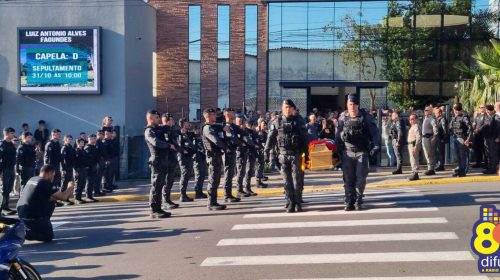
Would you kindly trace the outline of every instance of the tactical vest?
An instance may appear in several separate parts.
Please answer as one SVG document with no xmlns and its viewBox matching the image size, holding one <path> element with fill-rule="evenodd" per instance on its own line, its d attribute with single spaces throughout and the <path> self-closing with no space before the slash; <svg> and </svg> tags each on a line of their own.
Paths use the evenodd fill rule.
<svg viewBox="0 0 500 280">
<path fill-rule="evenodd" d="M 288 120 L 284 116 L 278 119 L 278 135 L 277 140 L 278 146 L 280 150 L 293 151 L 298 151 L 301 145 L 300 140 L 300 131 L 299 124 L 295 118 Z"/>
<path fill-rule="evenodd" d="M 209 129 L 213 130 L 214 134 L 221 139 L 223 139 L 224 135 L 223 130 L 221 126 L 216 124 L 210 125 L 212 124 L 206 124 L 201 127 L 202 135 L 202 139 L 203 145 L 208 156 L 209 155 L 215 153 L 222 153 L 222 152 L 218 146 L 214 143 L 208 140 L 208 138 L 204 136 L 205 134 L 205 127 L 207 126 L 211 127 Z"/>
<path fill-rule="evenodd" d="M 453 132 L 457 138 L 461 138 L 465 139 L 466 137 L 466 135 L 465 134 L 467 129 L 464 120 L 464 116 L 455 116 L 452 121 Z"/>
<path fill-rule="evenodd" d="M 369 140 L 370 132 L 365 118 L 362 113 L 360 117 L 352 118 L 346 114 L 344 124 L 345 142 L 360 148 L 369 149 Z"/>
</svg>

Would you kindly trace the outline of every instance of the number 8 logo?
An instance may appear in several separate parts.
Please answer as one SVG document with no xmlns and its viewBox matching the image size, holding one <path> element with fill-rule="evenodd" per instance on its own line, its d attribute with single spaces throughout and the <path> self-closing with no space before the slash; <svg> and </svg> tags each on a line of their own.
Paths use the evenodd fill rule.
<svg viewBox="0 0 500 280">
<path fill-rule="evenodd" d="M 474 247 L 478 253 L 485 255 L 490 255 L 498 251 L 500 245 L 495 239 L 494 234 L 494 230 L 496 227 L 494 224 L 486 222 L 487 223 L 482 223 L 477 226 L 476 231 L 476 236 L 474 240 Z M 485 241 L 489 241 L 490 245 L 485 248 Z"/>
</svg>

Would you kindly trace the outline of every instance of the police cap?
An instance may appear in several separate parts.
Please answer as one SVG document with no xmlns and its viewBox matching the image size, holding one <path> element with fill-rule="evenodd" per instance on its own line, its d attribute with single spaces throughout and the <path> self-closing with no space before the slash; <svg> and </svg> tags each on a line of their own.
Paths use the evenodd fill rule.
<svg viewBox="0 0 500 280">
<path fill-rule="evenodd" d="M 24 137 L 32 136 L 32 133 L 28 132 L 25 132 L 21 135 Z"/>
<path fill-rule="evenodd" d="M 227 112 L 232 112 L 236 111 L 232 108 L 228 107 L 229 108 L 224 108 L 224 110 L 222 111 Z"/>
<path fill-rule="evenodd" d="M 294 103 L 291 99 L 287 99 L 282 102 L 284 103 L 282 104 L 287 105 L 294 108 L 295 109 L 296 109 L 296 105 Z"/>
<path fill-rule="evenodd" d="M 54 129 L 53 128 L 52 133 L 59 133 L 62 132 L 58 129 Z"/>
<path fill-rule="evenodd" d="M 490 111 L 494 111 L 494 106 L 492 105 L 487 105 L 485 106 L 486 110 Z"/>
<path fill-rule="evenodd" d="M 164 118 L 170 119 L 168 118 L 173 118 L 173 114 L 166 112 L 168 113 L 165 113 L 161 116 Z"/>
<path fill-rule="evenodd" d="M 354 104 L 359 105 L 359 98 L 357 94 L 353 93 L 352 93 L 348 95 L 347 99 L 349 102 L 353 102 Z"/>
<path fill-rule="evenodd" d="M 11 127 L 7 127 L 6 129 L 5 127 L 3 131 L 9 133 L 15 133 L 15 130 Z"/>
<path fill-rule="evenodd" d="M 92 134 L 88 137 L 92 138 L 96 138 L 97 137 L 96 134 Z"/>
<path fill-rule="evenodd" d="M 160 116 L 160 114 L 157 110 L 151 109 L 153 110 L 148 110 L 147 113 L 149 115 L 156 115 Z"/>
<path fill-rule="evenodd" d="M 462 111 L 462 105 L 461 103 L 457 103 L 453 105 L 453 109 L 458 111 Z"/>
<path fill-rule="evenodd" d="M 215 109 L 212 108 L 208 108 L 204 110 L 203 113 L 203 114 L 214 113 L 216 112 Z"/>
</svg>

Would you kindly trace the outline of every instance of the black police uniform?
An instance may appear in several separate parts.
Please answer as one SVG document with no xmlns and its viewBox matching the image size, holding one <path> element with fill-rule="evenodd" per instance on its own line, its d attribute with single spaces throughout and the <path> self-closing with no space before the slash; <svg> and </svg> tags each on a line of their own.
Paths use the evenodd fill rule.
<svg viewBox="0 0 500 280">
<path fill-rule="evenodd" d="M 113 188 L 113 179 L 114 167 L 112 162 L 114 158 L 114 149 L 115 149 L 113 140 L 109 138 L 107 139 L 105 138 L 102 142 L 101 150 L 102 154 L 101 153 L 102 162 L 101 160 L 102 165 L 103 185 L 103 189 L 110 192 Z"/>
<path fill-rule="evenodd" d="M 15 145 L 10 141 L 2 140 L 0 143 L 0 170 L 2 186 L 2 197 L 1 210 L 9 210 L 9 196 L 13 189 L 15 178 L 16 150 Z"/>
<path fill-rule="evenodd" d="M 224 180 L 225 202 L 237 202 L 241 200 L 233 196 L 232 191 L 233 177 L 234 179 L 237 153 L 238 148 L 243 145 L 238 137 L 240 134 L 241 129 L 233 123 L 227 123 L 223 126 L 227 127 L 228 131 L 227 132 L 223 131 L 223 138 L 222 138 L 226 145 L 227 149 L 224 154 Z"/>
<path fill-rule="evenodd" d="M 255 146 L 252 136 L 249 134 L 247 129 L 239 129 L 238 138 L 242 144 L 236 148 L 236 161 L 237 173 L 236 175 L 237 179 L 238 197 L 248 197 L 252 195 L 244 190 L 244 181 L 246 174 L 247 168 L 247 164 L 251 152 L 251 148 Z"/>
<path fill-rule="evenodd" d="M 256 171 L 257 187 L 267 188 L 267 184 L 266 184 L 262 182 L 264 178 L 265 157 L 265 153 L 264 152 L 265 146 L 267 139 L 267 132 L 265 131 L 259 130 L 257 133 L 256 143 L 257 145 L 257 152 Z"/>
<path fill-rule="evenodd" d="M 359 114 L 355 117 L 350 117 L 349 113 L 345 112 L 340 116 L 338 126 L 336 139 L 340 139 L 339 144 L 341 148 L 342 160 L 342 167 L 345 192 L 346 210 L 360 209 L 363 202 L 364 191 L 366 184 L 366 179 L 369 171 L 368 166 L 369 154 L 375 154 L 380 148 L 380 134 L 378 128 L 370 115 L 360 108 Z"/>
<path fill-rule="evenodd" d="M 255 175 L 255 169 L 258 153 L 259 146 L 258 141 L 259 141 L 257 132 L 249 128 L 246 128 L 245 131 L 247 133 L 248 137 L 252 142 L 247 146 L 247 157 L 245 175 L 244 182 L 245 188 L 245 192 L 253 196 L 258 195 L 252 191 L 251 186 L 251 180 Z"/>
<path fill-rule="evenodd" d="M 78 148 L 78 146 L 75 150 L 75 159 L 73 167 L 74 167 L 75 185 L 76 183 L 75 192 L 75 201 L 82 202 L 82 194 L 86 184 L 87 180 L 89 166 L 86 152 L 85 152 L 84 148 Z M 93 198 L 93 190 L 88 188 L 86 191 L 87 198 L 89 199 Z"/>
<path fill-rule="evenodd" d="M 169 164 L 167 155 L 170 144 L 165 140 L 165 131 L 163 127 L 158 127 L 148 126 L 145 130 L 145 137 L 146 143 L 150 152 L 149 164 L 151 169 L 151 182 L 150 199 L 149 204 L 153 213 L 162 213 L 162 193 L 166 187 L 165 180 Z"/>
<path fill-rule="evenodd" d="M 195 180 L 195 198 L 197 199 L 208 198 L 203 192 L 203 184 L 207 174 L 207 166 L 205 150 L 201 136 L 202 135 L 195 135 L 195 142 L 196 152 L 193 156 L 193 165 Z"/>
<path fill-rule="evenodd" d="M 308 159 L 307 136 L 307 131 L 305 127 L 305 121 L 299 116 L 293 116 L 289 117 L 281 116 L 271 124 L 266 144 L 265 150 L 266 158 L 269 159 L 269 154 L 272 148 L 277 144 L 279 151 L 279 160 L 281 168 L 281 174 L 284 180 L 285 190 L 288 202 L 287 212 L 302 211 L 300 200 L 301 188 L 301 174 L 302 152 Z"/>
<path fill-rule="evenodd" d="M 228 148 L 223 140 L 224 139 L 223 126 L 218 124 L 205 124 L 202 128 L 202 139 L 206 152 L 208 167 L 208 200 L 208 210 L 222 210 L 226 208 L 225 205 L 218 204 L 217 199 L 217 190 L 220 182 L 222 162 L 222 154 L 228 150 Z"/>
<path fill-rule="evenodd" d="M 396 160 L 397 164 L 396 169 L 392 174 L 402 174 L 403 154 L 403 147 L 406 142 L 406 136 L 405 138 L 406 130 L 406 126 L 405 121 L 399 118 L 393 121 L 390 130 L 390 135 L 392 142 L 393 148 L 396 156 Z"/>
<path fill-rule="evenodd" d="M 35 176 L 36 154 L 35 147 L 30 144 L 23 143 L 19 146 L 17 150 L 16 165 L 16 172 L 20 175 L 21 179 L 21 186 L 23 189 L 29 179 Z"/>
<path fill-rule="evenodd" d="M 475 158 L 475 163 L 474 168 L 478 168 L 483 167 L 483 159 L 486 160 L 485 152 L 484 145 L 485 139 L 483 127 L 484 127 L 485 119 L 488 115 L 485 113 L 479 113 L 474 120 L 473 126 L 473 130 L 474 130 L 472 139 Z M 486 161 L 484 163 L 484 167 L 488 167 L 488 162 Z"/>
<path fill-rule="evenodd" d="M 438 162 L 438 164 L 436 168 L 436 171 L 443 171 L 445 163 L 446 145 L 448 143 L 449 139 L 448 123 L 446 117 L 442 115 L 436 119 L 437 129 L 438 127 L 437 144 L 436 143 L 437 151 L 437 156 L 436 158 Z"/>
<path fill-rule="evenodd" d="M 487 159 L 485 162 L 488 164 L 486 170 L 482 173 L 489 174 L 494 174 L 497 172 L 499 160 L 499 153 L 500 143 L 495 141 L 500 140 L 500 116 L 496 114 L 492 116 L 487 115 L 484 120 L 483 132 L 484 138 L 484 148 Z"/>
<path fill-rule="evenodd" d="M 167 164 L 164 168 L 166 172 L 165 182 L 165 186 L 163 189 L 163 196 L 168 208 L 173 209 L 177 208 L 179 205 L 171 201 L 171 191 L 174 183 L 175 175 L 175 170 L 177 166 L 178 162 L 177 155 L 177 151 L 180 149 L 177 140 L 178 136 L 178 132 L 175 127 L 165 126 L 161 126 L 158 128 L 162 131 L 163 139 L 168 143 L 168 147 L 164 156 Z M 173 144 L 174 148 L 170 148 Z"/>
<path fill-rule="evenodd" d="M 93 199 L 94 195 L 101 194 L 98 189 L 100 189 L 98 185 L 100 181 L 99 179 L 98 168 L 101 153 L 99 151 L 96 145 L 87 144 L 84 149 L 86 157 L 86 161 L 87 165 L 86 167 L 87 171 L 86 182 L 86 194 L 89 199 Z"/>
<path fill-rule="evenodd" d="M 68 144 L 64 144 L 61 150 L 62 161 L 61 161 L 62 183 L 61 191 L 65 191 L 67 188 L 69 182 L 74 180 L 74 175 L 73 171 L 75 158 L 76 154 L 75 155 L 75 150 L 72 145 Z"/>
<path fill-rule="evenodd" d="M 94 184 L 94 194 L 97 196 L 104 196 L 105 168 L 105 163 L 103 157 L 105 152 L 104 147 L 104 139 L 98 139 L 97 138 L 95 148 L 96 146 L 98 157 L 98 162 L 97 164 L 95 174 L 96 172 L 95 178 L 96 182 Z"/>
<path fill-rule="evenodd" d="M 463 113 L 459 116 L 454 116 L 450 123 L 450 133 L 452 133 L 455 147 L 455 152 L 457 157 L 458 163 L 458 168 L 453 176 L 458 176 L 462 177 L 466 175 L 468 169 L 469 161 L 469 148 L 465 146 L 465 141 L 470 141 L 472 136 L 472 125 L 470 119 L 466 114 Z"/>
<path fill-rule="evenodd" d="M 61 146 L 59 142 L 57 141 L 51 140 L 46 144 L 45 149 L 44 160 L 44 164 L 52 165 L 56 170 L 53 184 L 58 187 L 62 186 L 61 185 L 61 162 L 62 158 L 61 153 Z"/>
<path fill-rule="evenodd" d="M 54 237 L 53 229 L 50 220 L 55 208 L 55 203 L 52 199 L 52 195 L 58 191 L 58 188 L 52 183 L 40 177 L 37 176 L 30 179 L 27 183 L 18 201 L 17 206 L 19 217 L 26 225 L 26 239 L 47 242 L 51 241 Z"/>
<path fill-rule="evenodd" d="M 181 202 L 189 202 L 194 200 L 187 196 L 187 189 L 189 180 L 192 175 L 193 163 L 193 157 L 196 153 L 196 149 L 194 137 L 194 133 L 188 132 L 183 133 L 181 132 L 178 137 L 179 148 L 180 148 L 177 154 L 177 158 L 179 162 L 181 174 L 180 181 L 180 190 L 181 194 L 180 199 Z"/>
</svg>

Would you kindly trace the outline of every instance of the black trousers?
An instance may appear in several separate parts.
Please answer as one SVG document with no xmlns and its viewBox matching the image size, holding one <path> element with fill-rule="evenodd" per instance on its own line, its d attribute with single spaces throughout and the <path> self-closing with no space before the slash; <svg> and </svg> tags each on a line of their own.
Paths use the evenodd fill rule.
<svg viewBox="0 0 500 280">
<path fill-rule="evenodd" d="M 446 141 L 443 139 L 438 139 L 436 146 L 437 148 L 437 152 L 436 159 L 439 163 L 437 167 L 438 168 L 444 168 L 445 162 L 446 145 Z"/>
<path fill-rule="evenodd" d="M 198 194 L 202 193 L 203 189 L 203 184 L 206 177 L 207 171 L 207 166 L 206 157 L 204 156 L 196 156 L 193 163 L 193 167 L 195 176 L 195 192 Z"/>
<path fill-rule="evenodd" d="M 65 170 L 60 171 L 62 172 L 62 180 L 61 191 L 65 191 L 67 188 L 69 182 L 74 180 L 73 168 L 69 168 Z"/>
<path fill-rule="evenodd" d="M 149 202 L 152 212 L 158 212 L 161 210 L 162 202 L 162 192 L 165 187 L 165 181 L 167 169 L 155 164 L 150 164 L 151 172 L 151 185 Z"/>
<path fill-rule="evenodd" d="M 9 197 L 11 192 L 12 192 L 16 175 L 14 167 L 10 167 L 12 168 L 5 168 L 1 174 L 2 192 L 2 196 L 1 209 L 8 209 L 9 207 Z"/>
<path fill-rule="evenodd" d="M 49 242 L 53 240 L 54 236 L 53 228 L 50 219 L 53 214 L 55 207 L 54 203 L 49 210 L 49 216 L 37 219 L 22 219 L 25 224 L 26 228 L 26 239 L 31 240 L 45 242 Z"/>
<path fill-rule="evenodd" d="M 229 151 L 231 152 L 226 152 L 224 155 L 224 184 L 225 196 L 227 197 L 231 197 L 232 195 L 232 188 L 233 180 L 235 173 L 236 156 L 236 152 L 234 151 Z"/>
<path fill-rule="evenodd" d="M 398 144 L 397 140 L 392 139 L 394 140 L 392 140 L 394 152 L 396 156 L 397 169 L 402 169 L 403 159 L 403 145 L 400 144 L 398 147 L 397 142 Z"/>
<path fill-rule="evenodd" d="M 289 202 L 295 204 L 300 204 L 300 200 L 302 184 L 301 169 L 300 171 L 302 158 L 300 154 L 281 154 L 278 156 L 281 168 L 280 170 L 285 184 L 284 184 L 286 196 Z"/>
<path fill-rule="evenodd" d="M 35 176 L 35 168 L 33 167 L 22 167 L 20 177 L 21 175 L 21 189 L 24 188 L 24 187 L 29 180 L 30 179 Z"/>
<path fill-rule="evenodd" d="M 217 190 L 220 183 L 221 175 L 221 168 L 223 164 L 222 159 L 222 155 L 217 153 L 211 154 L 210 152 L 207 156 L 208 170 L 208 188 L 207 186 L 209 199 L 208 201 L 209 205 L 217 204 Z"/>
</svg>

